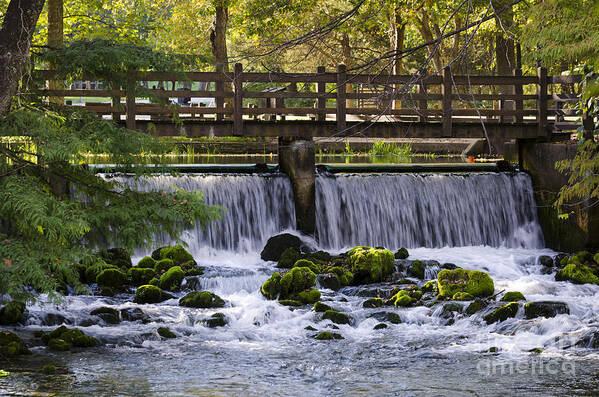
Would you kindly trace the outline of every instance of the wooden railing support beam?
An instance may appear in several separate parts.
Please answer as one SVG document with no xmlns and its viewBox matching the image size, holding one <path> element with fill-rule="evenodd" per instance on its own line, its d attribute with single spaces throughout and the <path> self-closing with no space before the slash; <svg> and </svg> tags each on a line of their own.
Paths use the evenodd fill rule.
<svg viewBox="0 0 599 397">
<path fill-rule="evenodd" d="M 236 63 L 234 67 L 234 100 L 233 107 L 234 115 L 233 136 L 241 136 L 243 133 L 243 68 L 241 63 Z"/>
<path fill-rule="evenodd" d="M 346 119 L 347 104 L 346 103 L 346 88 L 347 78 L 346 65 L 342 64 L 339 64 L 337 70 L 337 83 L 336 90 L 337 94 L 336 99 L 336 110 L 337 132 L 341 133 L 345 131 L 347 126 Z"/>
<path fill-rule="evenodd" d="M 450 66 L 443 67 L 442 73 L 443 83 L 441 88 L 442 94 L 442 110 L 443 114 L 442 125 L 442 133 L 443 137 L 452 137 L 452 83 L 451 70 Z"/>
</svg>

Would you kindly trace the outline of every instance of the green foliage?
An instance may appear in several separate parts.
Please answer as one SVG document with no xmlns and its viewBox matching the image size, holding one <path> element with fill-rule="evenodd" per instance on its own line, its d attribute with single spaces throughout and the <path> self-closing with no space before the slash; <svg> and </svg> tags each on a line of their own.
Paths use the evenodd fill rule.
<svg viewBox="0 0 599 397">
<path fill-rule="evenodd" d="M 564 160 L 556 163 L 556 168 L 562 172 L 569 174 L 568 180 L 568 184 L 561 188 L 555 204 L 561 211 L 569 212 L 571 207 L 575 207 L 581 204 L 571 204 L 582 202 L 584 206 L 593 206 L 599 204 L 599 143 L 588 140 L 578 147 L 578 151 L 573 160 Z"/>
</svg>

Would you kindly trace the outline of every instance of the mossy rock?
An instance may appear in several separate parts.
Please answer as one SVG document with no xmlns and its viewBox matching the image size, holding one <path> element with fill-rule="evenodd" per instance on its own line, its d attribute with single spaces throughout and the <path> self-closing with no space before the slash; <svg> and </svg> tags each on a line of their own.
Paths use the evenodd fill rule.
<svg viewBox="0 0 599 397">
<path fill-rule="evenodd" d="M 539 301 L 533 302 L 526 303 L 524 307 L 525 311 L 525 315 L 527 319 L 537 318 L 538 317 L 551 318 L 556 316 L 560 314 L 569 314 L 570 312 L 569 308 L 567 304 L 563 302 L 545 301 Z"/>
<path fill-rule="evenodd" d="M 435 280 L 430 280 L 423 285 L 421 289 L 424 293 L 430 293 L 437 294 L 438 292 L 438 288 L 437 281 Z"/>
<path fill-rule="evenodd" d="M 306 290 L 310 289 L 316 285 L 316 274 L 310 269 L 306 267 L 295 267 L 282 276 L 279 284 L 280 286 L 280 298 L 287 298 Z"/>
<path fill-rule="evenodd" d="M 127 276 L 129 280 L 133 286 L 138 286 L 146 284 L 153 278 L 155 273 L 153 268 L 148 268 L 132 267 L 127 271 Z"/>
<path fill-rule="evenodd" d="M 394 254 L 395 259 L 398 259 L 403 260 L 408 258 L 409 257 L 409 253 L 407 249 L 402 247 Z"/>
<path fill-rule="evenodd" d="M 91 336 L 86 335 L 80 330 L 76 328 L 70 329 L 65 326 L 61 326 L 49 333 L 42 336 L 42 340 L 47 344 L 50 349 L 55 350 L 59 350 L 64 349 L 68 344 L 68 351 L 72 346 L 79 347 L 91 347 L 99 345 L 98 340 Z M 54 347 L 50 345 L 54 343 Z"/>
<path fill-rule="evenodd" d="M 487 306 L 488 304 L 487 302 L 480 299 L 477 299 L 472 302 L 469 305 L 466 310 L 466 314 L 471 315 L 475 314 L 476 313 Z"/>
<path fill-rule="evenodd" d="M 150 304 L 159 303 L 167 300 L 173 297 L 158 287 L 153 285 L 143 285 L 138 287 L 135 294 L 134 302 L 140 304 Z"/>
<path fill-rule="evenodd" d="M 326 269 L 326 272 L 336 274 L 339 278 L 339 279 L 341 286 L 347 286 L 353 283 L 354 276 L 351 271 L 343 267 L 339 266 L 334 266 Z"/>
<path fill-rule="evenodd" d="M 588 266 L 576 263 L 570 263 L 557 273 L 555 277 L 556 281 L 569 281 L 576 284 L 585 284 L 590 283 L 595 284 L 599 284 L 599 278 L 594 274 L 592 269 Z"/>
<path fill-rule="evenodd" d="M 0 333 L 0 357 L 9 357 L 19 355 L 30 354 L 30 352 L 20 338 L 15 334 L 6 330 L 2 330 Z"/>
<path fill-rule="evenodd" d="M 350 324 L 351 320 L 350 316 L 344 313 L 341 313 L 335 310 L 329 310 L 325 311 L 322 317 L 323 320 L 329 320 L 336 324 Z"/>
<path fill-rule="evenodd" d="M 457 292 L 452 298 L 452 300 L 459 301 L 470 301 L 474 300 L 474 298 L 471 294 L 464 292 Z"/>
<path fill-rule="evenodd" d="M 292 268 L 295 263 L 301 258 L 300 250 L 294 247 L 290 247 L 285 249 L 281 255 L 277 265 L 278 268 L 286 268 L 284 269 Z"/>
<path fill-rule="evenodd" d="M 160 283 L 160 280 L 157 278 L 155 277 L 151 279 L 148 283 L 148 285 L 156 286 L 158 287 Z"/>
<path fill-rule="evenodd" d="M 525 301 L 526 299 L 522 293 L 517 291 L 511 291 L 505 293 L 501 300 L 502 301 L 506 302 L 510 302 Z"/>
<path fill-rule="evenodd" d="M 318 285 L 322 288 L 330 289 L 334 291 L 338 290 L 343 286 L 338 275 L 334 273 L 329 272 L 327 273 L 317 274 L 317 281 Z"/>
<path fill-rule="evenodd" d="M 393 305 L 400 307 L 408 307 L 412 306 L 415 301 L 409 294 L 406 290 L 401 290 L 393 296 L 390 300 Z"/>
<path fill-rule="evenodd" d="M 321 267 L 317 264 L 316 264 L 309 260 L 305 259 L 300 259 L 294 263 L 293 268 L 299 268 L 304 267 L 309 268 L 313 273 L 318 274 L 322 271 Z"/>
<path fill-rule="evenodd" d="M 167 272 L 160 277 L 159 287 L 164 290 L 171 291 L 177 291 L 180 287 L 180 286 L 185 276 L 184 272 L 180 266 L 175 266 L 167 270 Z"/>
<path fill-rule="evenodd" d="M 420 279 L 424 279 L 426 266 L 424 263 L 419 260 L 414 260 L 411 265 L 408 269 L 408 274 L 413 277 Z"/>
<path fill-rule="evenodd" d="M 299 250 L 301 245 L 301 241 L 299 237 L 288 233 L 284 233 L 276 236 L 270 237 L 261 253 L 261 259 L 267 261 L 279 261 L 283 252 L 287 249 L 291 247 Z"/>
<path fill-rule="evenodd" d="M 207 291 L 195 291 L 189 293 L 179 300 L 179 306 L 198 308 L 219 308 L 225 306 L 225 301 L 217 295 Z"/>
<path fill-rule="evenodd" d="M 72 345 L 68 342 L 60 338 L 54 338 L 49 340 L 48 344 L 48 348 L 55 351 L 67 351 L 71 349 Z"/>
<path fill-rule="evenodd" d="M 219 312 L 212 314 L 211 317 L 206 320 L 205 321 L 206 325 L 211 328 L 222 327 L 226 325 L 227 323 L 225 315 L 222 313 L 217 313 Z"/>
<path fill-rule="evenodd" d="M 113 265 L 104 263 L 103 262 L 99 262 L 88 267 L 85 272 L 85 283 L 90 284 L 95 283 L 98 275 L 103 271 L 109 269 L 117 269 L 117 267 Z"/>
<path fill-rule="evenodd" d="M 451 298 L 458 292 L 464 292 L 476 297 L 485 297 L 492 296 L 494 292 L 494 284 L 492 278 L 486 273 L 481 271 L 460 269 L 450 270 L 445 269 L 439 272 L 437 279 L 439 295 L 440 297 Z"/>
<path fill-rule="evenodd" d="M 145 268 L 154 269 L 156 264 L 156 260 L 153 258 L 149 256 L 145 256 L 138 262 L 137 267 L 138 268 Z"/>
<path fill-rule="evenodd" d="M 122 271 L 118 269 L 107 269 L 100 272 L 96 278 L 96 283 L 100 286 L 106 288 L 122 289 L 127 282 L 127 274 Z"/>
<path fill-rule="evenodd" d="M 154 269 L 155 273 L 160 274 L 161 274 L 167 271 L 171 268 L 175 266 L 175 264 L 173 260 L 166 258 L 160 260 L 156 262 Z"/>
<path fill-rule="evenodd" d="M 116 324 L 120 323 L 119 313 L 116 309 L 109 307 L 100 307 L 90 312 L 90 314 L 98 316 L 104 320 L 108 324 Z"/>
<path fill-rule="evenodd" d="M 599 264 L 599 252 L 597 252 L 594 256 L 593 258 L 594 262 Z"/>
<path fill-rule="evenodd" d="M 383 323 L 380 323 L 376 325 L 372 328 L 375 330 L 385 329 L 388 328 L 387 324 Z"/>
<path fill-rule="evenodd" d="M 570 263 L 575 264 L 585 264 L 585 263 L 593 261 L 593 258 L 592 254 L 588 251 L 580 251 L 573 255 L 568 258 L 567 263 L 570 264 Z"/>
<path fill-rule="evenodd" d="M 320 341 L 327 340 L 340 340 L 345 338 L 342 335 L 328 331 L 325 331 L 318 334 L 314 337 L 317 340 L 322 340 Z"/>
<path fill-rule="evenodd" d="M 303 291 L 298 293 L 297 296 L 298 300 L 304 304 L 311 304 L 315 303 L 319 301 L 321 297 L 321 294 L 319 290 L 315 289 L 310 289 L 312 290 Z"/>
<path fill-rule="evenodd" d="M 325 312 L 328 310 L 332 310 L 332 307 L 329 306 L 321 302 L 316 302 L 314 305 L 314 311 L 317 312 Z"/>
<path fill-rule="evenodd" d="M 519 309 L 519 304 L 516 302 L 512 302 L 500 307 L 491 313 L 484 316 L 483 319 L 487 324 L 492 324 L 492 323 L 504 321 L 510 318 L 516 317 L 517 313 Z"/>
<path fill-rule="evenodd" d="M 45 374 L 54 374 L 56 371 L 56 367 L 57 366 L 49 364 L 51 365 L 46 365 L 41 368 L 41 372 Z"/>
<path fill-rule="evenodd" d="M 279 300 L 278 303 L 284 306 L 293 307 L 297 307 L 302 306 L 305 304 L 297 300 L 289 299 L 282 299 L 284 300 Z"/>
<path fill-rule="evenodd" d="M 380 249 L 369 247 L 359 246 L 354 248 L 347 253 L 354 278 L 353 283 L 360 284 L 374 283 L 383 281 L 392 274 L 395 268 L 394 261 L 394 256 L 391 251 L 384 249 Z"/>
<path fill-rule="evenodd" d="M 185 276 L 188 277 L 195 276 L 199 276 L 204 274 L 204 268 L 199 266 L 195 266 L 197 267 L 194 267 L 185 271 Z"/>
<path fill-rule="evenodd" d="M 157 333 L 162 337 L 167 339 L 171 339 L 176 338 L 176 335 L 167 327 L 160 327 L 157 329 Z"/>
<path fill-rule="evenodd" d="M 171 259 L 174 264 L 178 266 L 191 261 L 195 264 L 195 261 L 193 257 L 182 245 L 177 245 L 170 247 L 162 248 L 160 252 L 160 259 Z"/>
<path fill-rule="evenodd" d="M 269 279 L 262 284 L 261 288 L 261 292 L 267 299 L 274 300 L 278 298 L 280 293 L 280 281 L 282 278 L 281 273 L 275 272 Z"/>
<path fill-rule="evenodd" d="M 126 270 L 132 266 L 131 256 L 129 255 L 128 251 L 122 248 L 111 248 L 109 249 L 104 249 L 100 250 L 99 254 L 105 262 Z"/>
<path fill-rule="evenodd" d="M 371 298 L 364 301 L 362 306 L 365 308 L 376 308 L 381 307 L 385 304 L 384 303 L 383 299 L 379 298 Z"/>
<path fill-rule="evenodd" d="M 26 307 L 24 303 L 15 301 L 11 301 L 4 306 L 0 309 L 0 325 L 15 325 L 23 321 Z"/>
<path fill-rule="evenodd" d="M 387 312 L 387 321 L 388 321 L 393 324 L 399 324 L 402 322 L 400 317 L 399 314 L 392 312 Z"/>
<path fill-rule="evenodd" d="M 170 248 L 167 246 L 163 246 L 165 247 L 160 247 L 154 250 L 151 254 L 151 258 L 152 258 L 156 261 L 157 261 L 163 258 L 161 258 L 161 253 L 163 249 L 168 248 Z"/>
</svg>

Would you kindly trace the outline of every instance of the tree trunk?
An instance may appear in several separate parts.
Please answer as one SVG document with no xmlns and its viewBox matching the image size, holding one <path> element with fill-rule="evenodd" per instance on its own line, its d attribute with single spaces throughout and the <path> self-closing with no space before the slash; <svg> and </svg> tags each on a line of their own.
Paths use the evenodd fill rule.
<svg viewBox="0 0 599 397">
<path fill-rule="evenodd" d="M 352 63 L 351 56 L 351 48 L 349 36 L 346 32 L 344 32 L 341 41 L 343 58 L 343 62 L 347 68 L 350 68 Z M 351 83 L 346 84 L 346 93 L 353 93 L 354 91 L 352 82 Z M 346 105 L 349 109 L 354 107 L 354 99 L 346 99 Z"/>
<path fill-rule="evenodd" d="M 0 30 L 0 115 L 6 114 L 10 109 L 12 96 L 16 94 L 23 71 L 29 59 L 29 53 L 31 42 L 39 16 L 44 6 L 44 0 L 11 0 L 6 11 Z"/>
<path fill-rule="evenodd" d="M 509 37 L 504 30 L 509 31 L 513 24 L 513 11 L 509 10 L 503 12 L 496 20 L 497 27 L 495 36 L 496 46 L 496 53 L 497 75 L 512 75 L 512 71 L 516 67 L 515 56 L 515 45 L 513 39 Z M 499 86 L 498 90 L 500 94 L 515 94 L 514 86 Z M 514 101 L 500 101 L 500 108 L 506 110 L 514 110 Z M 502 2 L 494 2 L 495 10 L 499 10 L 505 6 Z"/>
<path fill-rule="evenodd" d="M 210 31 L 210 37 L 212 53 L 214 58 L 215 66 L 215 71 L 219 73 L 229 73 L 227 45 L 226 40 L 226 34 L 228 19 L 228 9 L 225 4 L 227 0 L 215 0 L 215 18 Z M 232 88 L 230 83 L 216 82 L 216 91 L 224 91 L 231 92 Z M 225 102 L 227 107 L 232 107 L 232 99 L 227 97 L 226 101 L 221 98 L 217 98 L 216 101 L 217 108 L 224 106 Z M 222 118 L 222 116 L 217 115 L 217 118 Z"/>
<path fill-rule="evenodd" d="M 390 43 L 391 49 L 395 54 L 392 65 L 392 75 L 401 75 L 403 72 L 403 62 L 402 53 L 404 49 L 405 31 L 406 24 L 401 17 L 401 9 L 396 5 L 393 10 L 391 21 Z M 393 109 L 401 109 L 401 100 L 396 98 L 393 102 Z M 395 89 L 396 91 L 400 89 L 402 85 L 395 85 Z M 397 92 L 395 96 L 399 95 Z"/>
<path fill-rule="evenodd" d="M 47 36 L 48 47 L 55 49 L 59 48 L 63 46 L 63 0 L 48 0 L 48 38 Z M 63 89 L 63 81 L 50 80 L 48 85 L 50 90 L 59 90 Z M 50 97 L 48 101 L 58 104 L 63 104 L 63 97 Z M 49 66 L 50 70 L 54 70 L 57 66 L 51 63 Z"/>
</svg>

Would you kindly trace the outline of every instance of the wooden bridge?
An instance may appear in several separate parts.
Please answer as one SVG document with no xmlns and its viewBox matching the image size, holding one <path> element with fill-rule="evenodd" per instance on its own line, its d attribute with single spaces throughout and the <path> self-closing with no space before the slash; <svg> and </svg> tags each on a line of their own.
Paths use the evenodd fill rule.
<svg viewBox="0 0 599 397">
<path fill-rule="evenodd" d="M 41 94 L 51 97 L 64 97 L 64 104 L 83 107 L 105 117 L 118 120 L 129 128 L 147 131 L 157 135 L 197 137 L 201 136 L 340 137 L 348 136 L 418 138 L 436 137 L 475 138 L 489 137 L 492 141 L 501 142 L 513 139 L 544 139 L 569 138 L 570 133 L 580 127 L 584 118 L 577 103 L 581 100 L 574 87 L 582 81 L 580 75 L 548 76 L 545 69 L 538 68 L 536 75 L 523 76 L 519 69 L 511 76 L 456 76 L 447 67 L 438 75 L 410 75 L 356 74 L 348 73 L 344 65 L 339 65 L 336 72 L 328 72 L 320 66 L 315 73 L 288 74 L 243 72 L 241 64 L 236 64 L 232 73 L 200 72 L 162 72 L 128 71 L 127 86 L 107 89 L 88 89 L 40 90 Z M 36 71 L 44 78 L 51 79 L 55 73 L 49 71 Z M 106 87 L 116 87 L 112 82 L 104 82 Z M 85 101 L 83 97 L 94 97 L 94 101 Z M 84 103 L 72 103 L 80 97 Z"/>
</svg>

